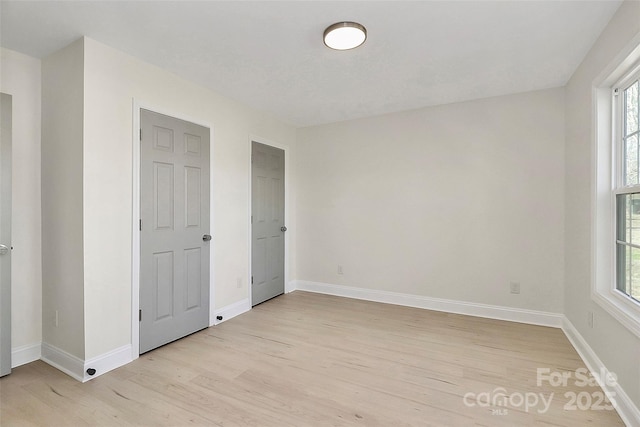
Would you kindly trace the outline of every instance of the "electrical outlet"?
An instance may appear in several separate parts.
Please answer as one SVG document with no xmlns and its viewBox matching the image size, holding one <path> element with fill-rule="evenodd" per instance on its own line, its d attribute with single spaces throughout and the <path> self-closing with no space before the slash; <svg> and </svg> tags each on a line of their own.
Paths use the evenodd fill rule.
<svg viewBox="0 0 640 427">
<path fill-rule="evenodd" d="M 342 265 L 338 265 L 337 268 L 337 274 L 342 275 L 343 275 L 343 267 Z"/>
<path fill-rule="evenodd" d="M 520 294 L 520 283 L 516 282 L 511 282 L 510 285 L 510 293 L 513 294 Z"/>
<path fill-rule="evenodd" d="M 587 321 L 589 328 L 593 328 L 594 326 L 594 313 L 591 311 L 590 310 L 587 314 Z"/>
<path fill-rule="evenodd" d="M 237 288 L 242 288 L 242 278 L 238 277 L 240 278 L 237 278 L 237 284 L 236 282 Z"/>
</svg>

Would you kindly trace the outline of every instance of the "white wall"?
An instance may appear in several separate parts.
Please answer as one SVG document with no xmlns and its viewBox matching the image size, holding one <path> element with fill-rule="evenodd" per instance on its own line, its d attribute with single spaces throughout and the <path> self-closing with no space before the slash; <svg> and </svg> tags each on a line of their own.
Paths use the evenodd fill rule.
<svg viewBox="0 0 640 427">
<path fill-rule="evenodd" d="M 298 279 L 447 299 L 560 313 L 562 309 L 564 210 L 564 123 L 563 90 L 561 88 L 448 105 L 353 121 L 302 129 L 298 131 L 297 175 L 298 189 Z M 510 282 L 521 283 L 521 295 L 512 295 L 509 291 Z M 337 275 L 337 265 L 343 265 L 344 275 Z"/>
<path fill-rule="evenodd" d="M 12 95 L 13 109 L 13 142 L 12 175 L 13 182 L 12 207 L 12 236 L 14 249 L 12 255 L 12 347 L 14 351 L 35 346 L 38 350 L 42 337 L 41 317 L 42 273 L 41 250 L 41 189 L 40 174 L 41 122 L 41 61 L 17 52 L 2 48 L 0 52 L 1 73 L 0 84 L 0 91 Z"/>
<path fill-rule="evenodd" d="M 250 135 L 258 136 L 291 148 L 290 153 L 293 158 L 295 135 L 294 129 L 262 113 L 255 111 L 169 73 L 90 39 L 85 39 L 84 176 L 84 263 L 86 331 L 86 359 L 93 358 L 131 342 L 131 301 L 132 159 L 133 99 L 148 107 L 156 108 L 182 118 L 212 125 L 214 196 L 212 232 L 214 248 L 215 308 L 221 308 L 249 298 L 249 223 Z M 241 280 L 242 286 L 237 288 L 237 278 Z"/>
<path fill-rule="evenodd" d="M 640 1 L 627 1 L 622 5 L 574 75 L 566 87 L 566 151 L 565 176 L 566 242 L 565 271 L 566 279 L 564 312 L 609 370 L 617 374 L 621 385 L 632 400 L 640 407 L 640 340 L 591 300 L 592 263 L 591 248 L 594 237 L 592 233 L 593 167 L 592 149 L 593 141 L 592 135 L 593 121 L 592 85 L 594 80 L 623 48 L 640 32 Z M 594 328 L 588 328 L 587 315 L 589 311 L 595 314 Z"/>
<path fill-rule="evenodd" d="M 83 234 L 83 197 L 83 41 L 80 40 L 44 59 L 42 63 L 42 257 L 43 270 L 42 297 L 42 316 L 43 342 L 80 359 L 85 356 L 84 329 Z M 56 311 L 58 312 L 58 326 L 55 325 Z"/>
</svg>

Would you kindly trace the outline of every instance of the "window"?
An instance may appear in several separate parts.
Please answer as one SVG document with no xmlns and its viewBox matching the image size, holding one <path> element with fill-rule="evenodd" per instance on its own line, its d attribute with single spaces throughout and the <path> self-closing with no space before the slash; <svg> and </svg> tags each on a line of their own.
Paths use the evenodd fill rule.
<svg viewBox="0 0 640 427">
<path fill-rule="evenodd" d="M 591 298 L 636 336 L 640 337 L 640 118 L 639 106 L 640 88 L 640 33 L 623 49 L 593 82 L 594 122 L 594 201 L 592 214 L 593 238 L 591 245 L 593 261 Z"/>
<path fill-rule="evenodd" d="M 614 109 L 619 126 L 615 143 L 620 145 L 617 150 L 620 157 L 617 162 L 619 171 L 615 190 L 616 208 L 616 289 L 636 301 L 640 301 L 640 167 L 639 94 L 640 82 L 637 74 L 625 80 L 623 85 L 615 90 L 615 99 L 618 105 Z"/>
</svg>

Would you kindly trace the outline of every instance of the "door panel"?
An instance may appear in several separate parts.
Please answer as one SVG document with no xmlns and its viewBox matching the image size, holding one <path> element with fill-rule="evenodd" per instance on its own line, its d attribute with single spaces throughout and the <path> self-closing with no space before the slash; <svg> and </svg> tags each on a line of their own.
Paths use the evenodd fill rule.
<svg viewBox="0 0 640 427">
<path fill-rule="evenodd" d="M 185 262 L 185 283 L 186 299 L 187 302 L 186 311 L 199 308 L 201 301 L 201 274 L 202 254 L 201 248 L 192 248 L 184 250 Z"/>
<path fill-rule="evenodd" d="M 252 304 L 255 305 L 284 293 L 284 232 L 282 228 L 284 224 L 284 151 L 276 148 L 253 142 L 252 147 Z"/>
<path fill-rule="evenodd" d="M 200 168 L 192 167 L 185 167 L 184 171 L 185 189 L 185 209 L 186 227 L 200 227 L 201 203 L 202 196 L 201 191 L 201 172 Z"/>
<path fill-rule="evenodd" d="M 0 377 L 11 373 L 11 223 L 12 195 L 11 191 L 12 185 L 11 177 L 12 137 L 12 96 L 5 94 L 0 94 L 0 216 L 0 246 L 0 267 Z"/>
<path fill-rule="evenodd" d="M 173 295 L 174 283 L 174 256 L 173 252 L 165 252 L 163 253 L 157 253 L 153 254 L 154 260 L 154 267 L 153 286 L 156 303 L 155 318 L 156 321 L 163 319 L 168 318 L 173 316 L 174 299 Z"/>
<path fill-rule="evenodd" d="M 153 185 L 154 193 L 153 206 L 155 230 L 168 229 L 173 229 L 174 217 L 174 207 L 173 203 L 174 197 L 174 180 L 173 165 L 164 163 L 153 162 L 154 174 L 154 181 Z"/>
<path fill-rule="evenodd" d="M 209 208 L 210 204 L 209 129 L 188 122 L 145 110 L 141 110 L 141 251 L 140 296 L 141 319 L 140 326 L 140 352 L 142 353 L 207 327 L 209 322 L 209 270 L 210 242 L 203 240 L 203 236 L 210 233 Z"/>
</svg>

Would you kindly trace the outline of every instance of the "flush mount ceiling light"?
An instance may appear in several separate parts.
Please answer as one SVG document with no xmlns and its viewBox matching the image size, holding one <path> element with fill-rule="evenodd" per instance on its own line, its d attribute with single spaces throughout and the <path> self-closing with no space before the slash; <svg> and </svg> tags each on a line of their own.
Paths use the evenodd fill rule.
<svg viewBox="0 0 640 427">
<path fill-rule="evenodd" d="M 324 32 L 323 40 L 326 46 L 332 49 L 339 50 L 347 50 L 355 48 L 363 44 L 367 37 L 367 33 L 365 27 L 355 22 L 339 22 L 328 27 Z"/>
</svg>

